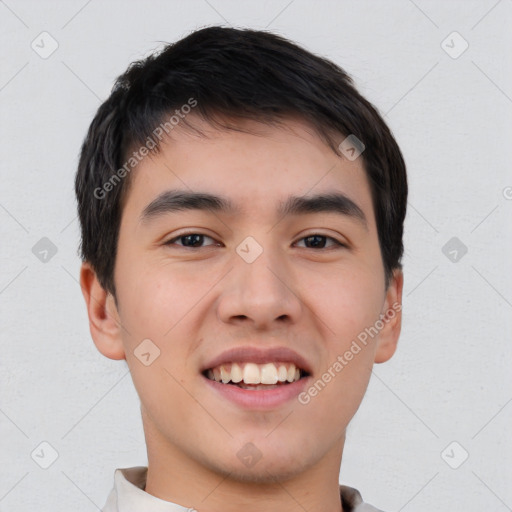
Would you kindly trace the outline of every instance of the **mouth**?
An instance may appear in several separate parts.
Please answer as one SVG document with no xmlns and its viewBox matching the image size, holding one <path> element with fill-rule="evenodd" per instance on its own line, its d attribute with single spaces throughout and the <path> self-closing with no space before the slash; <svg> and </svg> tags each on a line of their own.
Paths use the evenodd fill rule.
<svg viewBox="0 0 512 512">
<path fill-rule="evenodd" d="M 310 374 L 306 370 L 299 367 L 294 363 L 290 362 L 268 362 L 260 364 L 251 362 L 236 362 L 226 363 L 207 369 L 202 372 L 203 376 L 212 381 L 229 386 L 237 387 L 246 390 L 258 391 L 263 390 L 270 390 L 282 387 L 286 387 L 303 379 L 307 378 Z"/>
<path fill-rule="evenodd" d="M 310 361 L 295 351 L 285 346 L 268 348 L 247 345 L 232 348 L 220 354 L 203 365 L 200 372 L 213 396 L 226 400 L 239 409 L 250 411 L 270 411 L 285 407 L 292 403 L 305 388 L 312 378 L 313 366 Z"/>
</svg>

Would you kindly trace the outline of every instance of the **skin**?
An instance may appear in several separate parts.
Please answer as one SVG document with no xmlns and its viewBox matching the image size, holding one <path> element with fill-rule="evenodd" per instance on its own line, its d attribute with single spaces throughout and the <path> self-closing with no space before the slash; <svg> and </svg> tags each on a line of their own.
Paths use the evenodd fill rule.
<svg viewBox="0 0 512 512">
<path fill-rule="evenodd" d="M 361 156 L 352 162 L 333 153 L 305 122 L 289 119 L 283 126 L 272 127 L 249 121 L 238 122 L 259 134 L 216 130 L 198 119 L 193 120 L 208 136 L 203 139 L 177 127 L 158 155 L 143 159 L 131 176 L 132 182 L 122 215 L 114 277 L 118 303 L 101 287 L 91 266 L 84 262 L 81 271 L 81 287 L 87 304 L 91 334 L 98 351 L 110 359 L 126 359 L 139 396 L 148 454 L 147 493 L 203 512 L 284 511 L 338 512 L 342 510 L 338 482 L 346 428 L 359 406 L 366 390 L 373 364 L 387 361 L 395 352 L 401 328 L 400 310 L 384 327 L 308 404 L 302 405 L 295 399 L 278 408 L 262 411 L 244 410 L 211 390 L 200 374 L 201 366 L 225 350 L 241 346 L 273 347 L 286 345 L 310 361 L 314 382 L 349 348 L 354 338 L 402 300 L 403 274 L 397 269 L 387 289 L 368 181 Z M 176 188 L 224 195 L 244 210 L 236 215 L 198 211 L 168 213 L 145 223 L 140 220 L 141 211 L 162 191 Z M 353 218 L 332 213 L 316 213 L 280 219 L 276 213 L 278 203 L 288 196 L 334 191 L 345 193 L 362 209 L 368 221 L 367 229 Z M 250 265 L 234 250 L 248 236 L 255 237 L 264 252 Z M 149 338 L 160 350 L 160 356 L 147 367 L 133 354 L 141 341 Z M 263 456 L 253 467 L 244 466 L 236 454 L 250 441 Z M 334 238 L 348 247 L 338 247 L 327 237 L 325 249 L 308 246 L 303 238 L 315 234 Z M 186 247 L 183 238 L 166 243 L 187 231 L 208 236 L 194 248 Z"/>
</svg>

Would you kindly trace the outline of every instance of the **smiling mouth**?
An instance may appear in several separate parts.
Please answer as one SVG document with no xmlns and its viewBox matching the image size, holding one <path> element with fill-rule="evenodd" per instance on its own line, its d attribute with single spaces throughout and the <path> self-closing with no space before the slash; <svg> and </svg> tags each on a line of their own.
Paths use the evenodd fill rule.
<svg viewBox="0 0 512 512">
<path fill-rule="evenodd" d="M 279 362 L 271 362 L 263 364 L 258 364 L 249 362 L 241 363 L 234 362 L 223 364 L 214 368 L 205 370 L 202 374 L 208 379 L 222 384 L 231 385 L 244 389 L 253 390 L 267 390 L 290 384 L 296 382 L 310 375 L 306 371 L 299 368 L 293 363 Z"/>
</svg>

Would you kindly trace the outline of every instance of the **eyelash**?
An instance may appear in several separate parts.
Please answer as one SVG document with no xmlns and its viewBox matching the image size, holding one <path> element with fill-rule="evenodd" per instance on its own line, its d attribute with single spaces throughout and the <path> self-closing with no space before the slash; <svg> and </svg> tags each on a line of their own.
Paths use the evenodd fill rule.
<svg viewBox="0 0 512 512">
<path fill-rule="evenodd" d="M 347 245 L 340 242 L 334 238 L 329 236 L 318 233 L 312 233 L 298 240 L 299 242 L 308 238 L 317 237 L 325 238 L 326 240 L 330 240 L 334 242 L 334 246 L 341 248 L 347 248 Z M 175 237 L 164 243 L 164 245 L 169 246 L 175 245 L 174 242 L 188 236 L 196 235 L 214 240 L 213 238 L 207 235 L 197 232 L 187 232 Z M 190 247 L 179 245 L 177 246 L 186 249 L 201 249 L 209 246 L 199 247 Z M 326 250 L 330 248 L 323 247 L 319 249 L 304 247 L 308 249 L 319 250 L 323 249 Z"/>
</svg>

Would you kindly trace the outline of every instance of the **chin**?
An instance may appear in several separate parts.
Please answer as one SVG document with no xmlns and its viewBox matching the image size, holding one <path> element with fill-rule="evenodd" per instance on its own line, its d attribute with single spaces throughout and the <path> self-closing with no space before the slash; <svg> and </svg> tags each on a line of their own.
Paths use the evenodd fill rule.
<svg viewBox="0 0 512 512">
<path fill-rule="evenodd" d="M 313 465 L 315 461 L 308 464 L 304 457 L 303 450 L 297 450 L 294 455 L 281 453 L 277 450 L 266 450 L 262 453 L 253 448 L 243 448 L 237 452 L 237 457 L 234 462 L 233 459 L 225 454 L 227 459 L 223 464 L 219 464 L 219 460 L 213 461 L 209 461 L 210 470 L 221 475 L 226 478 L 243 483 L 262 484 L 270 484 L 277 481 L 281 482 L 292 478 L 304 471 L 308 466 Z M 297 455 L 301 453 L 301 458 L 299 461 Z M 249 458 L 252 454 L 254 459 Z"/>
<path fill-rule="evenodd" d="M 244 468 L 239 465 L 234 467 L 216 471 L 228 479 L 242 483 L 259 484 L 270 484 L 278 482 L 283 482 L 292 478 L 301 472 L 301 469 L 294 466 L 280 464 L 264 464 L 261 460 L 258 464 L 250 468 Z"/>
</svg>

